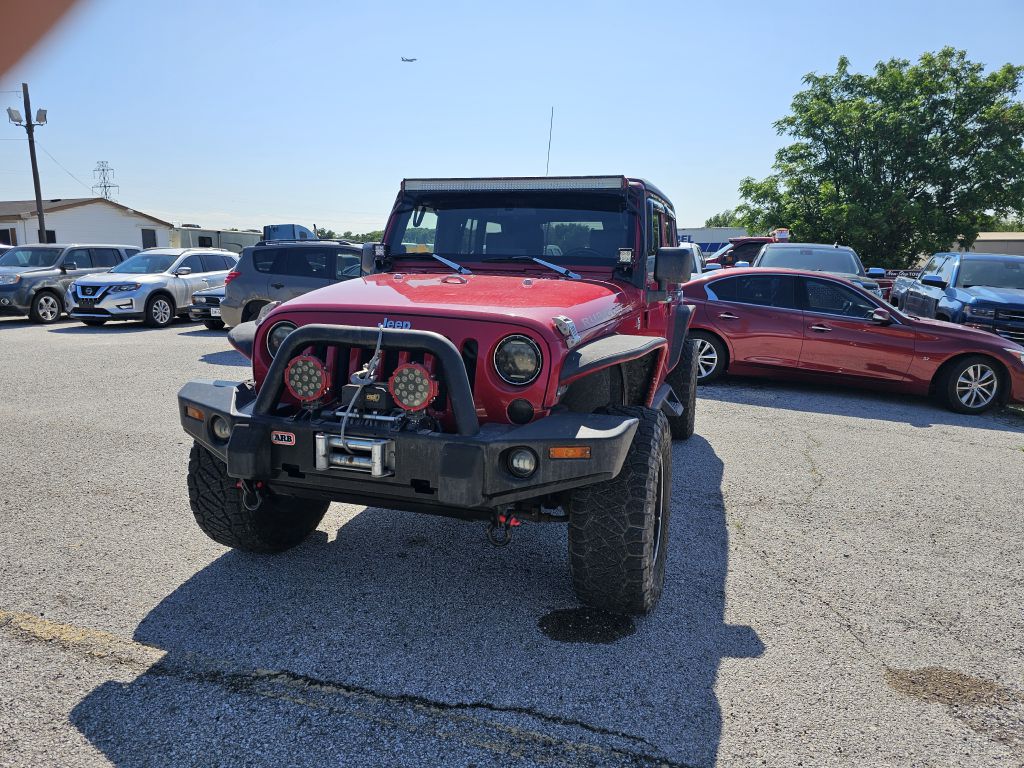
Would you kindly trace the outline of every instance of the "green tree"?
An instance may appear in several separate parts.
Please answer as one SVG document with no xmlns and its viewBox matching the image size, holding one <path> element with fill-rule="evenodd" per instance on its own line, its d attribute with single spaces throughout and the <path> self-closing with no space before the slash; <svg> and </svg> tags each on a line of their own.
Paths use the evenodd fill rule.
<svg viewBox="0 0 1024 768">
<path fill-rule="evenodd" d="M 339 239 L 339 235 L 331 229 L 320 227 L 316 227 L 315 232 L 316 236 L 320 239 Z"/>
<path fill-rule="evenodd" d="M 743 201 L 736 212 L 750 231 L 765 232 L 776 226 L 788 226 L 802 242 L 839 242 L 851 245 L 871 264 L 892 267 L 908 266 L 921 254 L 948 248 L 956 242 L 969 247 L 985 221 L 1024 212 L 1024 105 L 1015 99 L 1024 75 L 1024 67 L 1007 64 L 986 74 L 982 65 L 967 60 L 966 53 L 950 48 L 922 55 L 916 64 L 898 58 L 876 64 L 873 75 L 851 73 L 848 59 L 841 58 L 834 74 L 804 76 L 805 89 L 794 95 L 790 114 L 774 124 L 778 132 L 797 140 L 777 152 L 773 174 L 761 180 L 746 177 L 739 186 Z"/>
<path fill-rule="evenodd" d="M 715 214 L 705 220 L 704 227 L 738 227 L 743 226 L 743 222 L 733 209 L 727 209 L 723 211 Z"/>
</svg>

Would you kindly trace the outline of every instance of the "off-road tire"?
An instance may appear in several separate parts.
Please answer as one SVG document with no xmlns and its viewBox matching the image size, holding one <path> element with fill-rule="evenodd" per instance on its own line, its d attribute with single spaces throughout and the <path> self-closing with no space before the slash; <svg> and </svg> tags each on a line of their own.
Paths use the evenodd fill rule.
<svg viewBox="0 0 1024 768">
<path fill-rule="evenodd" d="M 146 326 L 156 328 L 161 328 L 166 327 L 174 321 L 176 314 L 176 310 L 173 299 L 161 292 L 150 297 L 146 303 L 143 321 Z M 155 307 L 159 301 L 165 302 L 170 311 L 157 317 L 155 314 Z"/>
<path fill-rule="evenodd" d="M 39 290 L 32 298 L 29 310 L 29 317 L 32 322 L 44 324 L 50 324 L 57 321 L 64 309 L 63 303 L 60 297 L 52 290 Z"/>
<path fill-rule="evenodd" d="M 666 415 L 673 440 L 681 439 L 686 440 L 694 434 L 698 366 L 696 354 L 697 343 L 695 339 L 686 338 L 683 345 L 683 350 L 677 365 L 668 375 L 667 381 L 684 407 L 683 416 Z"/>
<path fill-rule="evenodd" d="M 697 352 L 698 364 L 698 380 L 699 384 L 709 383 L 719 378 L 726 370 L 728 359 L 728 351 L 722 341 L 715 335 L 702 331 L 695 331 L 689 336 L 699 343 Z M 709 344 L 714 352 L 715 360 L 712 369 L 701 378 L 700 367 L 702 363 L 701 354 L 701 344 Z"/>
<path fill-rule="evenodd" d="M 212 319 L 206 319 L 202 321 L 204 325 L 208 330 L 217 331 L 222 330 L 225 326 L 224 320 Z"/>
<path fill-rule="evenodd" d="M 227 547 L 253 552 L 272 553 L 285 551 L 301 543 L 318 525 L 329 506 L 328 502 L 267 494 L 255 511 L 248 510 L 242 502 L 242 492 L 237 486 L 237 481 L 227 475 L 225 464 L 215 455 L 198 443 L 194 443 L 189 457 L 188 484 L 190 506 L 197 522 L 205 534 L 215 541 Z"/>
<path fill-rule="evenodd" d="M 569 503 L 569 565 L 574 589 L 579 601 L 598 608 L 618 613 L 645 614 L 654 609 L 663 591 L 668 544 L 671 485 L 671 440 L 669 424 L 662 412 L 643 407 L 630 406 L 610 408 L 609 413 L 638 418 L 639 424 L 621 471 L 614 479 L 574 490 Z"/>
<path fill-rule="evenodd" d="M 935 394 L 946 407 L 956 412 L 973 415 L 982 413 L 999 404 L 1003 397 L 1006 382 L 1004 372 L 994 360 L 982 355 L 970 355 L 955 361 L 943 369 L 935 381 Z M 993 387 L 989 399 L 974 406 L 961 400 L 958 391 L 958 381 L 972 368 L 980 372 L 984 378 L 979 383 L 983 385 L 982 391 L 987 393 L 989 389 L 987 384 L 990 380 Z M 993 378 L 988 378 L 989 373 Z"/>
<path fill-rule="evenodd" d="M 84 318 L 79 319 L 84 325 L 92 327 L 99 327 L 104 325 L 107 321 L 106 319 Z"/>
</svg>

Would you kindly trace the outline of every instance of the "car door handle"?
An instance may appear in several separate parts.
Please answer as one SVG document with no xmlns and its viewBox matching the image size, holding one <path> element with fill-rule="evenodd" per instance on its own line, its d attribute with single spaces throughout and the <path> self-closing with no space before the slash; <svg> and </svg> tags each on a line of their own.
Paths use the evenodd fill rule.
<svg viewBox="0 0 1024 768">
<path fill-rule="evenodd" d="M 730 312 L 723 312 L 719 313 L 718 317 L 722 319 L 732 320 L 740 318 L 738 316 Z"/>
<path fill-rule="evenodd" d="M 810 325 L 810 329 L 817 332 L 830 332 L 834 329 L 826 325 L 820 324 Z"/>
<path fill-rule="evenodd" d="M 284 287 L 284 283 L 272 283 L 271 286 L 272 287 L 276 289 L 279 289 Z"/>
</svg>

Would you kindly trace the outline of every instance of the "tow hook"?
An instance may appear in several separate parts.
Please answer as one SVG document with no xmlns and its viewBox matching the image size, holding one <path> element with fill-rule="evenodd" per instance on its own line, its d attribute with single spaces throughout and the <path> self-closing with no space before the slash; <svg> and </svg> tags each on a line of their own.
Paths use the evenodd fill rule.
<svg viewBox="0 0 1024 768">
<path fill-rule="evenodd" d="M 521 526 L 521 521 L 512 515 L 500 514 L 496 514 L 489 525 L 487 531 L 487 537 L 489 542 L 495 547 L 501 548 L 507 546 L 511 541 L 513 533 L 513 528 Z"/>
<path fill-rule="evenodd" d="M 236 488 L 241 489 L 241 501 L 243 506 L 247 511 L 254 512 L 261 506 L 264 494 L 262 490 L 264 486 L 263 482 L 259 481 L 252 483 L 251 481 L 242 479 L 236 483 Z"/>
</svg>

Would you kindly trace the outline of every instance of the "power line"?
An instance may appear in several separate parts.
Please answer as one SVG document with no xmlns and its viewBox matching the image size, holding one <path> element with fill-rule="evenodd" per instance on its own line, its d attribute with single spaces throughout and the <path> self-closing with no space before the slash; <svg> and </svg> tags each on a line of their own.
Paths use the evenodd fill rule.
<svg viewBox="0 0 1024 768">
<path fill-rule="evenodd" d="M 91 192 L 92 192 L 92 188 L 73 174 L 58 161 L 47 149 L 37 142 L 37 146 L 59 167 L 68 175 L 73 179 Z"/>
</svg>

